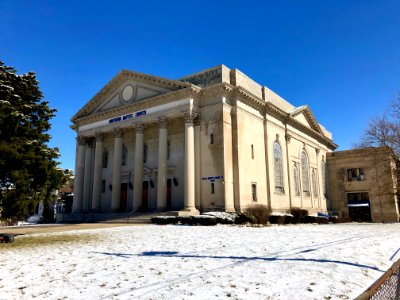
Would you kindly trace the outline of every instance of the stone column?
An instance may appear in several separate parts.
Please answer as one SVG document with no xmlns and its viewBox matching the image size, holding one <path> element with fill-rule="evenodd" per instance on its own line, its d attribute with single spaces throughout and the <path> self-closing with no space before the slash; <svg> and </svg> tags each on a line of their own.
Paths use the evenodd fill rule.
<svg viewBox="0 0 400 300">
<path fill-rule="evenodd" d="M 85 165 L 84 179 L 83 194 L 83 209 L 84 211 L 88 211 L 91 207 L 91 200 L 92 184 L 91 186 L 92 180 L 92 150 L 93 142 L 92 138 L 86 140 L 85 159 Z"/>
<path fill-rule="evenodd" d="M 111 210 L 114 211 L 118 210 L 120 206 L 120 202 L 121 174 L 122 152 L 122 134 L 120 129 L 115 129 L 114 132 L 115 136 L 114 143 L 114 148 L 113 169 L 112 192 Z"/>
<path fill-rule="evenodd" d="M 137 209 L 141 205 L 142 201 L 143 183 L 143 161 L 144 141 L 143 128 L 143 124 L 139 123 L 134 125 L 136 130 L 135 149 L 134 175 L 134 181 L 133 210 Z"/>
<path fill-rule="evenodd" d="M 159 118 L 159 143 L 158 166 L 157 190 L 157 209 L 162 210 L 166 209 L 167 205 L 167 146 L 167 132 L 168 120 L 165 118 Z"/>
<path fill-rule="evenodd" d="M 97 211 L 101 210 L 100 209 L 100 204 L 102 179 L 103 147 L 103 134 L 99 133 L 96 133 L 96 142 L 95 149 L 94 168 L 93 181 L 92 202 L 92 210 Z"/>
<path fill-rule="evenodd" d="M 292 199 L 293 201 L 292 196 L 293 194 L 291 180 L 291 174 L 289 150 L 291 138 L 291 135 L 287 133 L 287 128 L 286 131 L 285 136 L 286 146 L 286 166 L 287 172 L 286 172 L 288 180 L 288 184 L 289 200 L 289 205 L 291 210 L 293 204 Z"/>
<path fill-rule="evenodd" d="M 84 182 L 85 160 L 85 152 L 86 148 L 85 139 L 79 135 L 76 140 L 77 140 L 78 148 L 76 160 L 76 164 L 74 184 L 73 210 L 73 212 L 79 212 L 82 210 L 83 200 L 83 188 Z"/>
<path fill-rule="evenodd" d="M 201 178 L 201 154 L 200 156 L 201 148 L 200 123 L 199 118 L 198 117 L 195 121 L 194 126 L 194 133 L 195 155 L 195 207 L 202 209 L 203 207 L 202 203 L 201 202 L 201 183 L 202 185 Z"/>
<path fill-rule="evenodd" d="M 197 214 L 199 213 L 195 207 L 195 164 L 194 141 L 194 120 L 198 115 L 192 111 L 190 111 L 184 114 L 185 122 L 185 177 L 184 194 L 185 198 L 184 201 L 185 205 L 184 210 L 188 211 L 192 214 Z"/>
<path fill-rule="evenodd" d="M 233 175 L 233 153 L 232 140 L 233 142 L 232 133 L 232 126 L 231 107 L 224 103 L 223 114 L 223 144 L 224 166 L 224 203 L 226 212 L 235 212 L 234 203 L 234 198 Z"/>
</svg>

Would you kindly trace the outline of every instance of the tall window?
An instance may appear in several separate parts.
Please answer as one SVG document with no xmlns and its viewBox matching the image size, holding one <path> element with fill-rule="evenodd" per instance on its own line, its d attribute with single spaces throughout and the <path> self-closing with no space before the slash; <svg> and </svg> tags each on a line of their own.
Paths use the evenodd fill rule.
<svg viewBox="0 0 400 300">
<path fill-rule="evenodd" d="M 312 172 L 312 184 L 313 196 L 316 197 L 318 196 L 317 189 L 316 171 L 313 167 Z"/>
<path fill-rule="evenodd" d="M 251 185 L 252 199 L 253 201 L 257 201 L 257 188 L 256 183 L 252 183 Z"/>
<path fill-rule="evenodd" d="M 147 161 L 148 152 L 148 148 L 147 144 L 144 144 L 143 151 L 143 163 L 146 163 Z"/>
<path fill-rule="evenodd" d="M 293 169 L 294 184 L 295 194 L 296 196 L 300 196 L 300 187 L 299 172 L 298 163 L 294 162 Z"/>
<path fill-rule="evenodd" d="M 210 134 L 209 138 L 210 136 L 210 144 L 214 144 L 214 134 Z"/>
<path fill-rule="evenodd" d="M 127 149 L 125 145 L 122 145 L 122 166 L 126 166 L 127 160 Z"/>
<path fill-rule="evenodd" d="M 254 147 L 252 143 L 251 148 L 251 158 L 254 159 Z"/>
<path fill-rule="evenodd" d="M 103 159 L 102 166 L 103 168 L 107 168 L 108 164 L 108 151 L 106 150 L 104 150 L 103 155 Z"/>
<path fill-rule="evenodd" d="M 301 154 L 301 164 L 302 176 L 303 194 L 306 196 L 310 196 L 309 178 L 308 163 L 308 158 L 306 152 L 303 150 Z"/>
<path fill-rule="evenodd" d="M 171 144 L 169 140 L 167 143 L 167 160 L 171 159 L 170 158 L 171 148 Z"/>
<path fill-rule="evenodd" d="M 274 160 L 274 166 L 275 186 L 275 191 L 280 193 L 284 193 L 284 188 L 283 169 L 282 152 L 281 147 L 278 141 L 275 141 L 273 146 Z"/>
<path fill-rule="evenodd" d="M 102 190 L 101 188 L 102 193 L 105 193 L 106 187 L 106 180 L 102 180 Z"/>
<path fill-rule="evenodd" d="M 321 169 L 322 183 L 323 193 L 326 197 L 326 164 L 323 158 L 322 157 L 321 164 Z"/>
<path fill-rule="evenodd" d="M 213 183 L 211 183 L 211 194 L 215 194 L 215 184 Z"/>
</svg>

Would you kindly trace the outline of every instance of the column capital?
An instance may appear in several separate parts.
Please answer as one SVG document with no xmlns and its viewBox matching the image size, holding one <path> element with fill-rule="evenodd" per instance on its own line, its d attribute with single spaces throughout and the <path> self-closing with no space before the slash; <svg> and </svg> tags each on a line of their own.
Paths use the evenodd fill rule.
<svg viewBox="0 0 400 300">
<path fill-rule="evenodd" d="M 144 127 L 143 123 L 137 123 L 133 124 L 134 129 L 135 127 L 136 133 L 143 133 L 144 129 Z"/>
<path fill-rule="evenodd" d="M 285 135 L 285 141 L 286 139 L 287 143 L 290 143 L 292 136 L 288 134 Z"/>
<path fill-rule="evenodd" d="M 316 148 L 315 150 L 317 155 L 320 153 L 320 149 Z"/>
<path fill-rule="evenodd" d="M 186 124 L 187 123 L 194 123 L 195 119 L 200 116 L 199 115 L 198 113 L 193 111 L 194 110 L 190 110 L 185 112 L 184 111 L 183 116 Z"/>
<path fill-rule="evenodd" d="M 160 117 L 158 120 L 159 128 L 162 129 L 166 129 L 168 126 L 168 119 L 165 117 Z"/>
<path fill-rule="evenodd" d="M 82 146 L 86 145 L 86 138 L 82 136 L 77 136 L 76 139 L 78 145 Z"/>
<path fill-rule="evenodd" d="M 113 131 L 115 138 L 121 138 L 122 136 L 122 132 L 120 128 L 115 128 Z"/>
<path fill-rule="evenodd" d="M 91 148 L 94 147 L 94 139 L 93 137 L 89 137 L 85 139 L 86 143 L 86 146 Z"/>
<path fill-rule="evenodd" d="M 105 135 L 101 132 L 96 132 L 95 135 L 96 142 L 103 142 L 104 136 Z"/>
</svg>

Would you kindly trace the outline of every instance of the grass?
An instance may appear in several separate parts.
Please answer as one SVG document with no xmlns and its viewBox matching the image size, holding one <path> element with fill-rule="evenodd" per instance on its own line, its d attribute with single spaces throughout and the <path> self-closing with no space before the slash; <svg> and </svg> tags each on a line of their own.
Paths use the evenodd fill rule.
<svg viewBox="0 0 400 300">
<path fill-rule="evenodd" d="M 97 240 L 98 236 L 94 234 L 63 234 L 59 235 L 49 235 L 27 236 L 15 236 L 15 243 L 0 243 L 0 249 L 13 249 L 24 248 L 43 247 L 51 245 L 73 243 L 85 243 Z"/>
</svg>

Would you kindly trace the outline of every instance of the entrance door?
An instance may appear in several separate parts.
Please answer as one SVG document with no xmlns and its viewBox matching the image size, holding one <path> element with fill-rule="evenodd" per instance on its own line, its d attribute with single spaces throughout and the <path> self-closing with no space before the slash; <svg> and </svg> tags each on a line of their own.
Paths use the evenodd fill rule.
<svg viewBox="0 0 400 300">
<path fill-rule="evenodd" d="M 127 197 L 128 183 L 121 183 L 120 201 L 120 211 L 126 211 L 127 207 Z"/>
<path fill-rule="evenodd" d="M 362 192 L 364 193 L 349 193 L 347 194 L 348 202 L 347 207 L 348 205 L 349 217 L 350 217 L 352 221 L 361 222 L 371 222 L 371 212 L 370 205 L 369 196 L 367 192 Z"/>
<path fill-rule="evenodd" d="M 172 181 L 171 179 L 167 179 L 167 208 L 169 211 L 172 207 L 172 187 L 171 189 L 172 185 Z"/>
<path fill-rule="evenodd" d="M 148 195 L 149 183 L 148 181 L 144 181 L 143 184 L 142 201 L 142 209 L 146 210 L 147 208 L 148 210 Z"/>
</svg>

